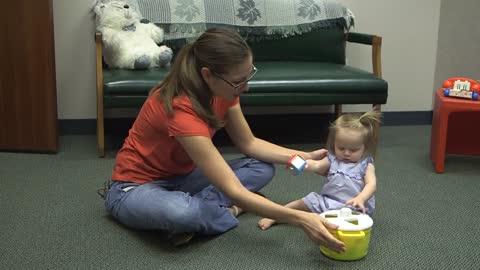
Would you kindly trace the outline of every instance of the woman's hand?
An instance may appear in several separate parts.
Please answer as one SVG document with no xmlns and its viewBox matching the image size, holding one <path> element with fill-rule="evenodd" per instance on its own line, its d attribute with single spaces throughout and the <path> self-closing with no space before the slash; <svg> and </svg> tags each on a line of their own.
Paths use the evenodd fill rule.
<svg viewBox="0 0 480 270">
<path fill-rule="evenodd" d="M 330 167 L 330 161 L 327 159 L 329 158 L 324 157 L 324 158 L 320 160 L 316 160 L 310 159 L 306 160 L 307 163 L 304 170 L 307 172 L 310 172 L 325 176 L 327 175 L 329 167 Z"/>
<path fill-rule="evenodd" d="M 339 253 L 345 252 L 345 245 L 337 239 L 331 235 L 331 233 L 327 230 L 334 230 L 338 228 L 338 226 L 328 222 L 326 219 L 317 214 L 308 212 L 304 212 L 304 216 L 303 221 L 299 224 L 303 230 L 308 236 L 311 239 L 316 243 L 329 248 L 330 249 Z"/>
<path fill-rule="evenodd" d="M 306 153 L 310 156 L 304 157 L 305 159 L 320 160 L 326 157 L 328 150 L 324 149 L 320 149 L 310 152 Z"/>
<path fill-rule="evenodd" d="M 317 173 L 319 171 L 320 165 L 320 161 L 316 160 L 308 159 L 310 160 L 306 160 L 306 165 L 304 171 L 313 173 Z"/>
</svg>

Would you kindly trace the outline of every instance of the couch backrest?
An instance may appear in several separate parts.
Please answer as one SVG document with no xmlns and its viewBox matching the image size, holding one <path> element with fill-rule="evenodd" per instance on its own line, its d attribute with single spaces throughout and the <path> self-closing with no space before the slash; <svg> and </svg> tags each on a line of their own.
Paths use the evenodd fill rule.
<svg viewBox="0 0 480 270">
<path fill-rule="evenodd" d="M 328 62 L 340 64 L 345 64 L 345 35 L 342 29 L 317 29 L 310 32 L 291 36 L 283 38 L 248 42 L 254 54 L 254 61 L 315 61 Z"/>
<path fill-rule="evenodd" d="M 304 34 L 298 34 L 286 37 L 277 37 L 270 39 L 264 39 L 257 41 L 248 41 L 254 55 L 254 61 L 316 61 L 340 64 L 345 64 L 346 52 L 346 47 L 345 33 L 339 27 L 334 29 L 316 29 Z M 177 55 L 181 47 L 187 42 L 184 38 L 177 40 L 166 41 L 165 45 L 169 46 L 174 52 L 174 57 Z"/>
</svg>

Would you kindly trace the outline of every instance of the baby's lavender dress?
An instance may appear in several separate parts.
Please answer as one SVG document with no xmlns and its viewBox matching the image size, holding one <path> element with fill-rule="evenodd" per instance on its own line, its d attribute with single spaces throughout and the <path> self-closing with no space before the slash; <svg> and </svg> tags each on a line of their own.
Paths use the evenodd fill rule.
<svg viewBox="0 0 480 270">
<path fill-rule="evenodd" d="M 367 166 L 369 163 L 373 163 L 373 157 L 367 157 L 356 163 L 347 163 L 339 160 L 329 151 L 327 155 L 330 162 L 330 167 L 325 185 L 324 185 L 320 194 L 312 192 L 302 199 L 311 212 L 317 213 L 321 213 L 328 210 L 334 210 L 339 209 L 345 206 L 346 201 L 355 197 L 363 190 L 364 184 L 364 178 Z M 373 195 L 365 204 L 367 214 L 372 215 L 375 207 L 375 199 Z M 356 211 L 361 211 L 358 209 L 352 209 Z"/>
</svg>

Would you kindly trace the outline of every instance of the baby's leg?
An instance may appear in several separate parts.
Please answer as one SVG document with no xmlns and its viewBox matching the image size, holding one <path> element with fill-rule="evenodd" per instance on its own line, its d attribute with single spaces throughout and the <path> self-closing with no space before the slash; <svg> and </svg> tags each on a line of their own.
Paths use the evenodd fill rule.
<svg viewBox="0 0 480 270">
<path fill-rule="evenodd" d="M 291 208 L 293 209 L 305 211 L 309 212 L 310 211 L 301 198 L 300 200 L 293 201 L 285 205 L 285 207 Z M 267 218 L 264 218 L 258 221 L 258 226 L 263 230 L 265 230 L 269 228 L 276 223 L 276 220 L 271 219 Z"/>
</svg>

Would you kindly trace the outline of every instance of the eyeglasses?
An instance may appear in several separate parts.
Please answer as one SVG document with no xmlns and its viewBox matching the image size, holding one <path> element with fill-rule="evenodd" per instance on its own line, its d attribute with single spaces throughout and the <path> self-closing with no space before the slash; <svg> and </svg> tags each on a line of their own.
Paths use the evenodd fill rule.
<svg viewBox="0 0 480 270">
<path fill-rule="evenodd" d="M 212 70 L 212 72 L 215 76 L 219 78 L 228 84 L 235 90 L 249 82 L 256 74 L 258 70 L 254 65 L 252 65 L 252 69 L 246 80 L 237 84 L 235 84 L 225 79 L 223 76 L 216 72 Z"/>
</svg>

